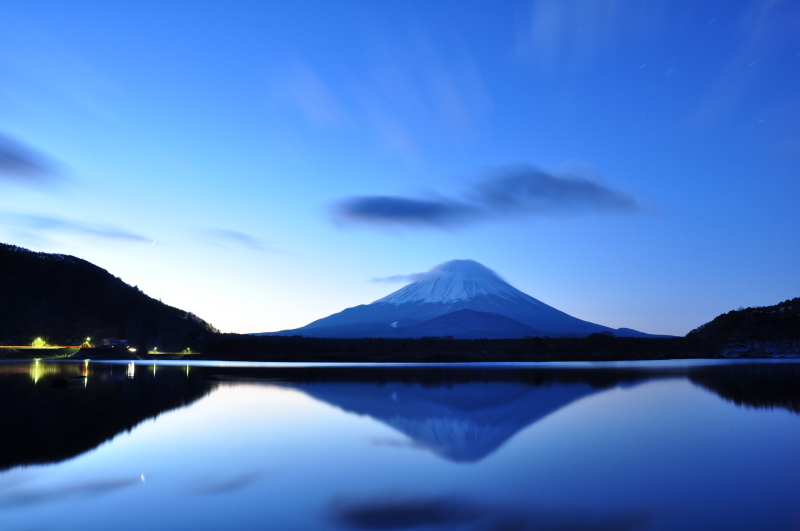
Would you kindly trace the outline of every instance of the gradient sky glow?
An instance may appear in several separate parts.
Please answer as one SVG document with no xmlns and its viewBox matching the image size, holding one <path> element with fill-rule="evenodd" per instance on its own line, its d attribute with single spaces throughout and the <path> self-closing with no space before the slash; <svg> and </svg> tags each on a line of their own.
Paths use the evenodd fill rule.
<svg viewBox="0 0 800 531">
<path fill-rule="evenodd" d="M 403 285 L 369 282 L 373 278 L 417 273 L 449 259 L 472 258 L 493 269 L 520 290 L 574 316 L 603 325 L 680 335 L 732 308 L 776 303 L 800 294 L 800 3 L 788 0 L 720 1 L 549 0 L 525 2 L 70 2 L 6 0 L 0 12 L 0 241 L 40 251 L 71 254 L 89 260 L 168 304 L 193 312 L 226 332 L 256 332 L 295 328 L 344 308 L 376 300 Z"/>
</svg>

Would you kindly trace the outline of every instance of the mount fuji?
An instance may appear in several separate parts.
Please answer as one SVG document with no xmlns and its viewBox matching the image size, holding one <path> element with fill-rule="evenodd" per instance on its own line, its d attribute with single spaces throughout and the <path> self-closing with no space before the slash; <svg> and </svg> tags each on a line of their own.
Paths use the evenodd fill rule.
<svg viewBox="0 0 800 531">
<path fill-rule="evenodd" d="M 300 335 L 308 337 L 348 338 L 369 337 L 406 338 L 432 336 L 449 336 L 468 339 L 483 338 L 497 339 L 542 336 L 583 336 L 593 333 L 609 332 L 615 335 L 645 337 L 650 335 L 628 329 L 614 329 L 575 318 L 544 303 L 518 290 L 503 280 L 492 270 L 473 260 L 453 260 L 438 265 L 426 273 L 417 276 L 414 282 L 370 304 L 353 307 L 323 318 L 297 329 L 257 335 Z"/>
</svg>

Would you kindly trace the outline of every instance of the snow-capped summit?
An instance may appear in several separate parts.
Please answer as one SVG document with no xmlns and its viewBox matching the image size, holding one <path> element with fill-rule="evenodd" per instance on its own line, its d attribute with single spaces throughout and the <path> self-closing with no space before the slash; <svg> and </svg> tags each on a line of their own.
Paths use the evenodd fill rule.
<svg viewBox="0 0 800 531">
<path fill-rule="evenodd" d="M 388 303 L 397 305 L 410 302 L 448 303 L 458 301 L 466 301 L 482 295 L 496 295 L 506 298 L 517 298 L 524 295 L 503 280 L 492 270 L 473 260 L 451 260 L 435 267 L 428 272 L 418 276 L 418 280 L 385 297 L 379 299 L 374 303 Z"/>
<path fill-rule="evenodd" d="M 644 335 L 634 331 L 617 330 L 578 319 L 554 308 L 518 290 L 503 280 L 497 273 L 473 260 L 452 260 L 436 266 L 426 273 L 415 276 L 414 281 L 402 288 L 370 304 L 356 306 L 317 320 L 299 329 L 276 332 L 282 335 L 299 335 L 315 337 L 349 338 L 364 337 L 423 337 L 429 335 L 450 336 L 462 338 L 504 338 L 552 335 L 586 335 L 598 332 L 611 332 L 620 335 Z"/>
</svg>

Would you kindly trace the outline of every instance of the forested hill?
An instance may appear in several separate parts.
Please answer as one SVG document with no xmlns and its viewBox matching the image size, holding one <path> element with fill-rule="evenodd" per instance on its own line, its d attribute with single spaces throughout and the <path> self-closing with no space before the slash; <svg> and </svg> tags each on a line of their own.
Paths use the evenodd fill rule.
<svg viewBox="0 0 800 531">
<path fill-rule="evenodd" d="M 87 336 L 97 340 L 108 337 L 127 339 L 130 344 L 149 349 L 156 347 L 170 351 L 201 348 L 205 340 L 218 331 L 212 326 L 193 314 L 167 305 L 146 295 L 136 287 L 127 284 L 107 271 L 84 260 L 69 255 L 39 253 L 7 244 L 0 244 L 0 345 L 29 345 L 36 337 L 54 345 L 80 344 Z"/>
<path fill-rule="evenodd" d="M 688 344 L 703 345 L 701 350 L 704 355 L 720 355 L 726 357 L 800 357 L 800 298 L 794 298 L 775 305 L 762 307 L 740 308 L 721 315 L 687 334 L 686 339 Z"/>
<path fill-rule="evenodd" d="M 718 341 L 733 339 L 760 340 L 800 340 L 800 298 L 794 298 L 775 305 L 762 307 L 742 308 L 728 312 L 719 316 L 707 323 L 690 332 L 687 337 Z"/>
</svg>

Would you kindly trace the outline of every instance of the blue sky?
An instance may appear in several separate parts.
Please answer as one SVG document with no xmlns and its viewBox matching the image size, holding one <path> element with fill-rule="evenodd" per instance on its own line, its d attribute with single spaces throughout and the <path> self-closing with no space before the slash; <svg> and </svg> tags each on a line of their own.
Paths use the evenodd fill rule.
<svg viewBox="0 0 800 531">
<path fill-rule="evenodd" d="M 0 240 L 40 251 L 71 254 L 89 260 L 164 302 L 194 312 L 224 331 L 253 332 L 294 328 L 349 306 L 370 302 L 400 287 L 369 280 L 418 272 L 455 257 L 476 259 L 531 295 L 574 316 L 604 325 L 679 335 L 735 307 L 772 304 L 800 294 L 800 5 L 791 1 L 712 2 L 583 0 L 512 2 L 45 2 L 9 0 L 0 9 Z"/>
</svg>

